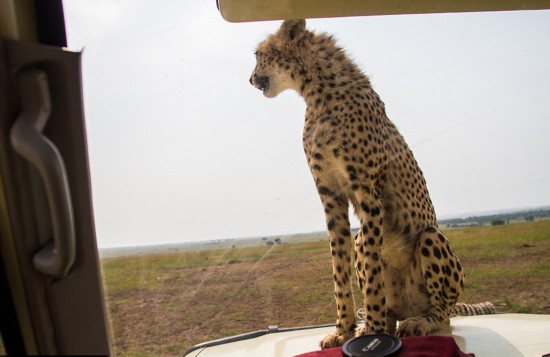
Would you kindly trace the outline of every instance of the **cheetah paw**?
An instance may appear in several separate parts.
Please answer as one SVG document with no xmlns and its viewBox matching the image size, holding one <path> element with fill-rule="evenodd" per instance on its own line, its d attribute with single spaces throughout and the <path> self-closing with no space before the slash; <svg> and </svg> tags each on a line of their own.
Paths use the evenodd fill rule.
<svg viewBox="0 0 550 357">
<path fill-rule="evenodd" d="M 376 329 L 370 329 L 365 325 L 361 325 L 356 328 L 356 337 L 358 337 L 370 334 L 383 333 L 387 333 L 387 331 L 382 328 Z"/>
<path fill-rule="evenodd" d="M 427 335 L 430 331 L 428 326 L 426 322 L 416 318 L 409 318 L 399 323 L 396 333 L 398 337 L 419 336 L 423 336 Z"/>
<path fill-rule="evenodd" d="M 320 345 L 321 349 L 325 349 L 337 347 L 341 346 L 348 340 L 354 337 L 353 334 L 346 334 L 342 335 L 336 334 L 328 334 L 324 339 L 320 341 Z"/>
</svg>

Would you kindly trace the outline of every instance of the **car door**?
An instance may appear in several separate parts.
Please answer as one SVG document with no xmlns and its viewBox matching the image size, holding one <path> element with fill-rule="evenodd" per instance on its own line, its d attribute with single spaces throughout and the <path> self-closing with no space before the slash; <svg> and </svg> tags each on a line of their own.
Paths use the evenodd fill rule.
<svg viewBox="0 0 550 357">
<path fill-rule="evenodd" d="M 2 303 L 2 332 L 6 354 L 84 354 L 110 355 L 108 327 L 98 262 L 90 188 L 89 172 L 81 89 L 80 62 L 81 54 L 66 49 L 61 1 L 33 2 L 7 1 L 2 3 L 0 54 L 0 224 Z"/>
</svg>

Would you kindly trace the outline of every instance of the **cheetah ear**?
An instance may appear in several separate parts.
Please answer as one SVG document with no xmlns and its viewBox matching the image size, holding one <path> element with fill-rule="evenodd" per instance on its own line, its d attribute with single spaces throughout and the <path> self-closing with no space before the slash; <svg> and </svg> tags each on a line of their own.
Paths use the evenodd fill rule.
<svg viewBox="0 0 550 357">
<path fill-rule="evenodd" d="M 281 26 L 281 32 L 284 37 L 292 41 L 300 37 L 305 31 L 306 22 L 303 18 L 299 20 L 284 20 Z"/>
</svg>

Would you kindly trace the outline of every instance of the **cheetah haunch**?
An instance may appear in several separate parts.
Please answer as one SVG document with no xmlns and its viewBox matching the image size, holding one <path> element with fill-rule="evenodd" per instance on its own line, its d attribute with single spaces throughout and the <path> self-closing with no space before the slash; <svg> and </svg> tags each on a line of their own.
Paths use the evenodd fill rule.
<svg viewBox="0 0 550 357">
<path fill-rule="evenodd" d="M 270 36 L 257 47 L 256 56 L 257 63 L 250 79 L 251 84 L 262 91 L 266 97 L 274 97 L 286 89 L 293 89 L 303 97 L 307 105 L 303 138 L 305 154 L 324 208 L 331 252 L 337 313 L 336 332 L 321 340 L 322 349 L 341 345 L 352 336 L 373 333 L 389 333 L 401 336 L 424 335 L 449 325 L 449 316 L 463 288 L 464 276 L 462 267 L 449 242 L 437 226 L 436 217 L 423 175 L 411 151 L 394 125 L 387 117 L 383 103 L 372 87 L 369 80 L 329 35 L 311 32 L 305 28 L 305 20 L 288 20 L 283 22 L 279 30 Z M 364 326 L 356 326 L 351 283 L 351 262 L 354 261 L 358 284 L 363 293 L 365 307 L 367 314 Z M 354 260 L 351 256 L 352 239 L 348 214 L 350 201 L 362 226 L 354 240 Z M 396 320 L 401 321 L 396 329 Z"/>
</svg>

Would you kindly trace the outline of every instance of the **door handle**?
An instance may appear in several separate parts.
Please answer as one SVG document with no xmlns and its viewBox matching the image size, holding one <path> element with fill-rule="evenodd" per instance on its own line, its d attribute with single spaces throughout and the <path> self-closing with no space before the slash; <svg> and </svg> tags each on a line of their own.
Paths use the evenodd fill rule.
<svg viewBox="0 0 550 357">
<path fill-rule="evenodd" d="M 26 69 L 18 74 L 19 97 L 21 106 L 21 111 L 10 131 L 10 138 L 13 149 L 36 169 L 43 182 L 49 207 L 53 239 L 37 251 L 33 257 L 33 263 L 36 270 L 44 274 L 61 279 L 66 276 L 75 260 L 76 248 L 74 216 L 68 179 L 62 155 L 57 148 L 42 132 L 50 116 L 51 110 L 51 103 L 47 75 L 42 69 Z"/>
</svg>

